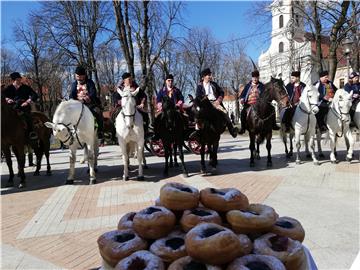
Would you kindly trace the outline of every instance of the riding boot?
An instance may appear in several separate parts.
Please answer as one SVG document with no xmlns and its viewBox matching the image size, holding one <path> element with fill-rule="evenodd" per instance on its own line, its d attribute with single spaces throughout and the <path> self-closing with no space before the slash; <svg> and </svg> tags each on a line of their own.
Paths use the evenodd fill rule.
<svg viewBox="0 0 360 270">
<path fill-rule="evenodd" d="M 233 138 L 236 138 L 238 133 L 239 132 L 237 127 L 234 127 L 229 117 L 227 117 L 226 120 L 226 124 L 229 131 L 229 132 Z"/>
<path fill-rule="evenodd" d="M 317 120 L 317 125 L 319 129 L 320 133 L 324 133 L 328 130 L 325 123 L 325 119 L 324 119 L 327 112 L 327 108 L 322 106 L 319 107 L 319 112 L 315 115 Z"/>
<path fill-rule="evenodd" d="M 244 107 L 241 112 L 240 118 L 241 120 L 241 128 L 239 132 L 239 134 L 244 134 L 246 131 L 246 111 L 245 107 Z"/>
</svg>

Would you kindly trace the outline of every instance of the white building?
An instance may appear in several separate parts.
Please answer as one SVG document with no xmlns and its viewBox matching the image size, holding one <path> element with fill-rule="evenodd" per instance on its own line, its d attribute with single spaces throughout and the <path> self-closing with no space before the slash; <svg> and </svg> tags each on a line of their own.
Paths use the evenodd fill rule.
<svg viewBox="0 0 360 270">
<path fill-rule="evenodd" d="M 270 76 L 277 77 L 281 77 L 287 84 L 290 79 L 290 75 L 293 70 L 301 70 L 301 81 L 309 85 L 319 79 L 318 75 L 314 67 L 313 61 L 315 54 L 315 42 L 311 34 L 305 31 L 304 21 L 301 15 L 304 2 L 300 1 L 284 0 L 285 1 L 274 0 L 270 6 L 272 14 L 272 21 L 271 44 L 268 50 L 260 55 L 258 63 L 261 78 L 261 81 L 266 82 L 270 80 Z M 341 87 L 347 82 L 347 78 L 345 58 L 339 60 L 338 68 L 334 79 L 334 83 L 337 87 Z M 329 37 L 322 37 L 322 48 L 324 60 L 327 56 L 329 47 Z"/>
</svg>

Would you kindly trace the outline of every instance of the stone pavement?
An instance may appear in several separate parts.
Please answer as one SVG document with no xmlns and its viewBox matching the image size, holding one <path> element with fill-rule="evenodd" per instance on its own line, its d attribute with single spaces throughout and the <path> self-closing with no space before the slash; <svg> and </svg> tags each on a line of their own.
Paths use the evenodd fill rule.
<svg viewBox="0 0 360 270">
<path fill-rule="evenodd" d="M 248 137 L 244 136 L 233 139 L 223 134 L 220 146 L 218 176 L 203 176 L 199 174 L 199 157 L 192 154 L 186 154 L 185 159 L 190 174 L 190 178 L 182 178 L 179 168 L 171 169 L 171 176 L 165 179 L 162 176 L 163 159 L 147 155 L 147 161 L 150 168 L 145 171 L 146 180 L 142 182 L 136 181 L 136 165 L 132 167 L 131 180 L 126 182 L 122 181 L 122 163 L 118 146 L 107 146 L 100 149 L 98 180 L 98 184 L 89 187 L 86 166 L 77 162 L 76 167 L 77 182 L 71 186 L 62 185 L 67 176 L 68 162 L 67 151 L 52 150 L 51 157 L 53 176 L 45 176 L 44 166 L 40 177 L 31 176 L 35 168 L 26 168 L 27 182 L 26 189 L 5 188 L 7 177 L 7 166 L 2 162 L 1 192 L 1 269 L 90 269 L 99 267 L 101 263 L 96 241 L 102 233 L 116 228 L 119 218 L 126 212 L 139 210 L 154 203 L 159 194 L 160 187 L 166 182 L 176 181 L 192 185 L 200 189 L 206 187 L 236 187 L 246 194 L 251 202 L 265 203 L 275 208 L 280 216 L 289 216 L 300 220 L 306 232 L 304 244 L 308 247 L 319 269 L 349 269 L 359 250 L 359 161 L 355 160 L 350 163 L 342 161 L 338 164 L 331 164 L 328 159 L 329 153 L 329 144 L 323 147 L 326 159 L 321 160 L 320 166 L 316 166 L 302 155 L 304 162 L 298 165 L 284 157 L 282 144 L 277 136 L 273 139 L 273 165 L 271 169 L 266 168 L 265 145 L 261 145 L 262 158 L 253 169 L 249 167 Z M 338 151 L 340 160 L 345 160 L 344 144 L 341 139 Z M 355 157 L 359 157 L 359 141 L 355 147 Z M 83 156 L 80 150 L 78 157 Z M 130 161 L 135 165 L 137 161 Z"/>
</svg>

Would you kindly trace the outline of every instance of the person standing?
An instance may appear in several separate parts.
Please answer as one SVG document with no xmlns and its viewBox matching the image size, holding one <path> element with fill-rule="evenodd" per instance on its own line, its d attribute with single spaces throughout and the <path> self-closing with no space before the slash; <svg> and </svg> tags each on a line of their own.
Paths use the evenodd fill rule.
<svg viewBox="0 0 360 270">
<path fill-rule="evenodd" d="M 349 93 L 352 91 L 353 91 L 352 98 L 352 105 L 350 111 L 351 118 L 353 119 L 354 114 L 356 110 L 356 108 L 360 100 L 360 90 L 359 73 L 357 72 L 352 72 L 349 76 L 349 82 L 345 84 L 344 89 L 346 91 Z"/>
<path fill-rule="evenodd" d="M 300 81 L 300 71 L 293 71 L 291 74 L 290 82 L 286 85 L 286 88 L 289 96 L 289 100 L 291 105 L 290 107 L 286 108 L 283 116 L 282 121 L 285 124 L 286 130 L 284 131 L 289 132 L 291 127 L 291 122 L 297 106 L 300 100 L 300 95 L 301 97 L 302 92 L 306 86 L 306 84 Z"/>
</svg>

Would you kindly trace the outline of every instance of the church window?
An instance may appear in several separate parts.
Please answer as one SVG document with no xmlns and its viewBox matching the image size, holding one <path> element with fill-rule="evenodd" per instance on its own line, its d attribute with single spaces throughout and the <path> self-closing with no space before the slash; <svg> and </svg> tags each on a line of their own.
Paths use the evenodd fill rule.
<svg viewBox="0 0 360 270">
<path fill-rule="evenodd" d="M 283 20 L 283 15 L 280 15 L 279 18 L 279 28 L 282 28 L 284 23 Z"/>
<path fill-rule="evenodd" d="M 284 51 L 284 44 L 285 43 L 281 42 L 279 44 L 279 53 L 285 52 Z"/>
</svg>

